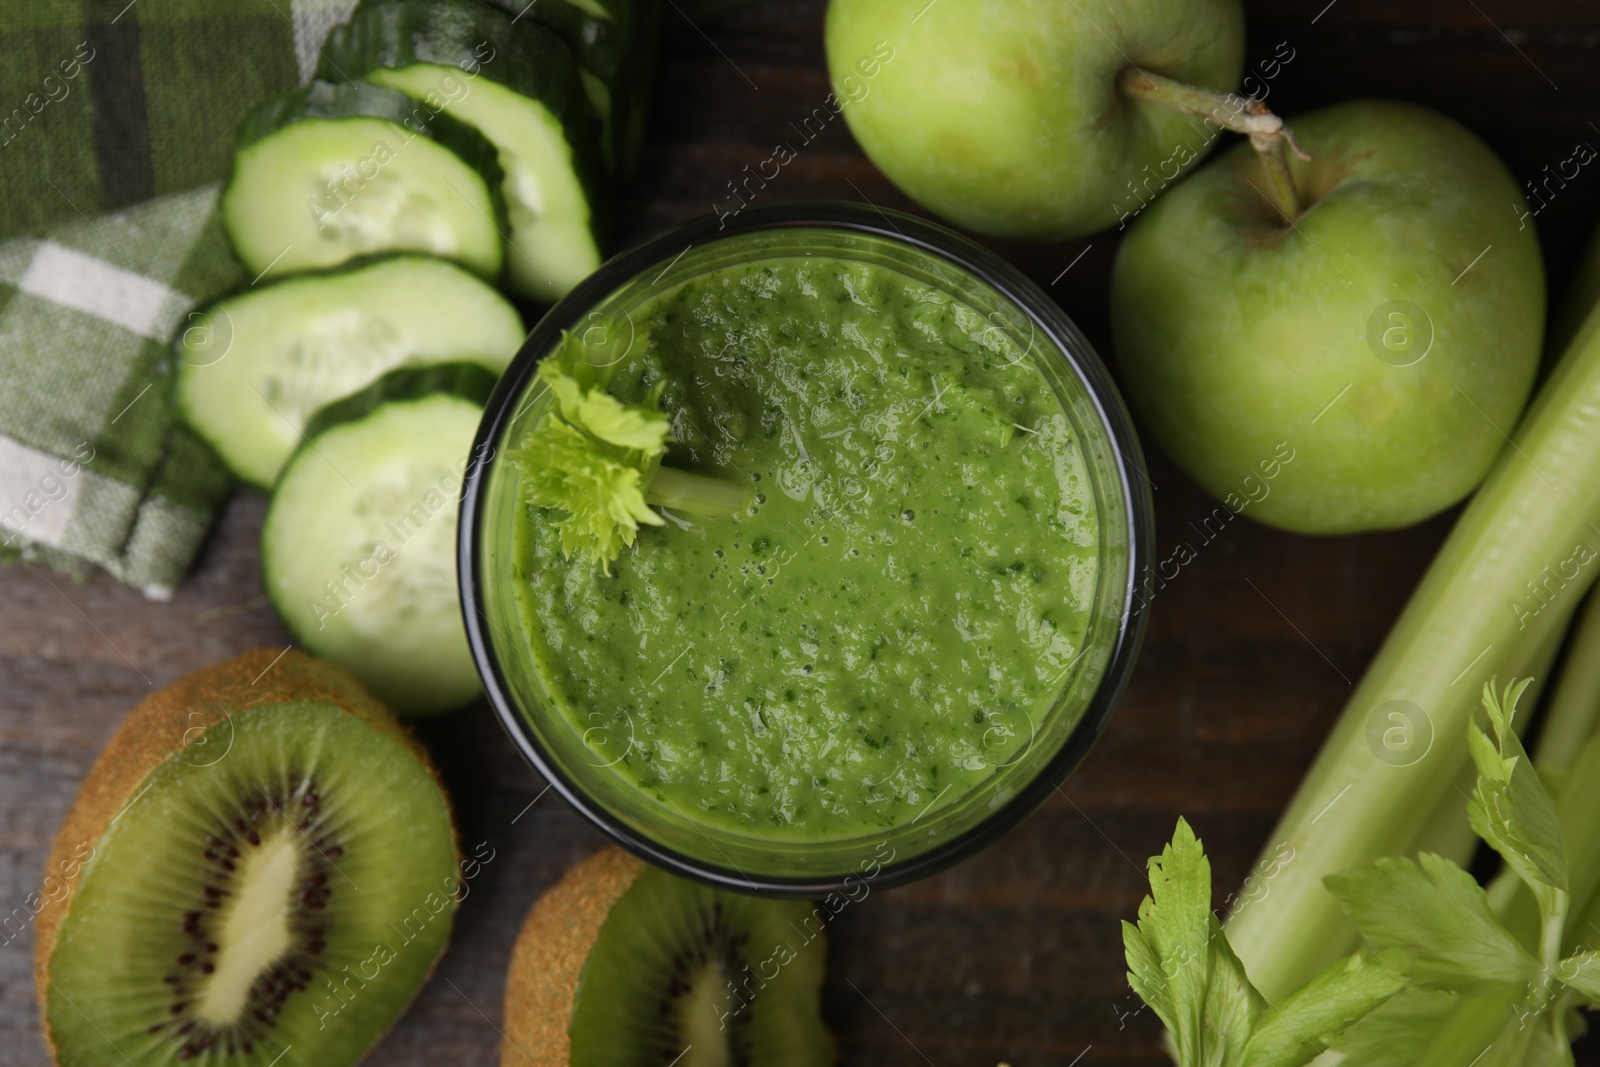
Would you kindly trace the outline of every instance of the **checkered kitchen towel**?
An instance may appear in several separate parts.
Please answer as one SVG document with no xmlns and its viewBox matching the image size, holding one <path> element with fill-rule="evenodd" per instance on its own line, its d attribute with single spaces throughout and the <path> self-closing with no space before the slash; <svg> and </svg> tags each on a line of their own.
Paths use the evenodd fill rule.
<svg viewBox="0 0 1600 1067">
<path fill-rule="evenodd" d="M 237 121 L 259 100 L 311 80 L 325 33 L 355 6 L 348 0 L 0 0 L 0 554 L 74 571 L 95 563 L 151 596 L 166 597 L 184 576 L 229 488 L 228 477 L 209 450 L 174 420 L 170 405 L 173 335 L 188 326 L 191 308 L 251 281 L 229 252 L 216 217 L 219 181 L 226 176 Z"/>
</svg>

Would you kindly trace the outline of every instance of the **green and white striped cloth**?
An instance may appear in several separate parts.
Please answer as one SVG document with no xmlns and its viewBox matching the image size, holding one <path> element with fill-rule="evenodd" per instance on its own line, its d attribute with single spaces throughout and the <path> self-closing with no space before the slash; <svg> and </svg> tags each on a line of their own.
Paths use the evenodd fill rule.
<svg viewBox="0 0 1600 1067">
<path fill-rule="evenodd" d="M 172 337 L 189 326 L 192 308 L 252 281 L 230 254 L 215 212 L 239 117 L 262 99 L 311 80 L 325 34 L 352 11 L 355 0 L 5 0 L 0 7 L 0 322 L 0 554 L 75 572 L 95 563 L 154 598 L 168 596 L 187 571 L 231 485 L 218 460 L 172 416 Z"/>
</svg>

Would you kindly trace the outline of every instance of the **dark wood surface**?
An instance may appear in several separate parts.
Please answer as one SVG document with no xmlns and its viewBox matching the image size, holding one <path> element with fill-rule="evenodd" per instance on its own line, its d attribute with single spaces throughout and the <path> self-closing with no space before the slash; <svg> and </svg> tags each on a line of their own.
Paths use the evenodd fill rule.
<svg viewBox="0 0 1600 1067">
<path fill-rule="evenodd" d="M 1156 1024 L 1125 988 L 1118 926 L 1146 891 L 1142 865 L 1185 813 L 1206 840 L 1221 891 L 1237 883 L 1445 532 L 1449 516 L 1405 532 L 1326 540 L 1293 537 L 1244 522 L 1230 525 L 1156 598 L 1142 660 L 1126 698 L 1096 750 L 1058 796 L 992 849 L 940 875 L 854 903 L 834 923 L 826 1008 L 847 1064 L 1028 1067 L 1162 1062 Z M 29 569 L 0 570 L 0 912 L 8 912 L 37 887 L 47 846 L 92 760 L 129 708 L 154 687 L 253 645 L 284 647 L 289 640 L 260 595 L 256 543 L 265 502 L 241 492 L 228 509 L 195 574 L 169 603 L 151 603 L 99 573 L 81 583 Z M 1483 135 L 1523 181 L 1565 158 L 1580 139 L 1599 146 L 1600 8 L 1588 0 L 1266 0 L 1250 4 L 1250 57 L 1268 58 L 1286 40 L 1296 55 L 1272 83 L 1270 104 L 1289 115 L 1355 96 L 1405 97 L 1444 110 Z M 497 852 L 466 902 L 441 970 L 370 1062 L 382 1065 L 494 1063 L 504 973 L 514 933 L 533 898 L 602 841 L 521 762 L 482 706 L 427 726 L 423 732 L 447 773 L 468 847 L 486 841 Z M 828 94 L 821 47 L 821 0 L 773 0 L 697 28 L 667 6 L 668 41 L 643 175 L 622 200 L 619 241 L 630 242 L 712 209 L 746 165 L 755 166 Z M 1056 245 L 994 244 L 1051 292 L 1109 358 L 1105 288 L 1116 241 L 1108 234 Z M 838 120 L 784 168 L 762 199 L 830 197 L 915 210 L 863 157 Z M 30 933 L 0 948 L 0 1066 L 38 1067 L 48 1061 L 36 1033 Z M 1553 290 L 1558 294 L 1600 204 L 1600 173 L 1588 168 L 1538 218 Z M 1212 506 L 1162 455 L 1151 454 L 1160 554 L 1195 536 L 1187 524 Z"/>
</svg>

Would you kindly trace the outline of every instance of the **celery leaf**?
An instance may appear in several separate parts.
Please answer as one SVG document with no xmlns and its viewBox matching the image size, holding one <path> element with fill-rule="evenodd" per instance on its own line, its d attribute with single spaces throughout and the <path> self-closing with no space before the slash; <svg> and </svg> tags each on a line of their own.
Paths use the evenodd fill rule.
<svg viewBox="0 0 1600 1067">
<path fill-rule="evenodd" d="M 555 521 L 565 557 L 588 556 L 605 567 L 636 539 L 638 524 L 664 525 L 664 520 L 645 504 L 642 471 L 636 466 L 609 456 L 590 438 L 566 422 L 547 415 L 514 456 L 524 471 L 530 503 L 568 513 Z"/>
<path fill-rule="evenodd" d="M 1369 1014 L 1406 986 L 1408 954 L 1397 949 L 1383 952 L 1364 951 L 1335 961 L 1316 974 L 1307 984 L 1266 1010 L 1244 1050 L 1243 1067 L 1299 1067 L 1322 1053 L 1346 1029 Z"/>
<path fill-rule="evenodd" d="M 1406 985 L 1406 952 L 1364 952 L 1332 963 L 1301 989 L 1270 1009 L 1251 983 L 1211 908 L 1211 867 L 1189 824 L 1180 817 L 1171 842 L 1148 864 L 1151 892 L 1139 906 L 1137 923 L 1122 923 L 1130 985 L 1160 1017 L 1170 1033 L 1179 1067 L 1300 1067 L 1321 1053 L 1335 1037 Z"/>
<path fill-rule="evenodd" d="M 1509 684 L 1501 695 L 1495 692 L 1493 681 L 1485 685 L 1482 698 L 1495 735 L 1494 741 L 1474 723 L 1469 730 L 1469 748 L 1479 771 L 1478 783 L 1467 809 L 1473 828 L 1532 889 L 1567 890 L 1567 871 L 1560 822 L 1551 799 L 1512 726 L 1517 702 L 1530 680 Z"/>
<path fill-rule="evenodd" d="M 666 451 L 669 420 L 652 406 L 624 404 L 605 391 L 609 368 L 594 368 L 585 361 L 583 348 L 569 334 L 538 367 L 538 377 L 549 389 L 552 401 L 513 455 L 523 474 L 528 499 L 532 504 L 566 513 L 553 523 L 560 532 L 563 555 L 590 558 L 609 574 L 609 563 L 636 540 L 639 524 L 664 525 L 664 520 L 646 505 L 645 492 Z"/>
<path fill-rule="evenodd" d="M 1151 892 L 1139 906 L 1137 925 L 1123 923 L 1131 988 L 1153 1008 L 1174 1037 L 1179 1065 L 1237 1063 L 1261 1009 L 1261 997 L 1249 984 L 1211 909 L 1211 870 L 1203 849 L 1186 820 L 1179 819 L 1171 842 L 1148 863 Z"/>
<path fill-rule="evenodd" d="M 1584 951 L 1565 958 L 1558 963 L 1556 969 L 1557 977 L 1566 985 L 1575 991 L 1592 1006 L 1600 1005 L 1600 952 Z"/>
<path fill-rule="evenodd" d="M 665 454 L 669 421 L 660 412 L 636 405 L 625 405 L 599 386 L 583 388 L 575 375 L 564 366 L 564 361 L 547 360 L 539 366 L 538 376 L 552 390 L 560 417 L 572 426 L 589 434 L 601 441 L 657 459 Z"/>
<path fill-rule="evenodd" d="M 1499 986 L 1524 984 L 1536 974 L 1539 964 L 1493 914 L 1485 891 L 1470 874 L 1445 858 L 1423 852 L 1416 861 L 1400 857 L 1384 857 L 1367 866 L 1327 877 L 1324 882 L 1371 946 L 1381 950 L 1403 950 L 1415 954 L 1410 974 L 1419 987 L 1475 995 Z"/>
<path fill-rule="evenodd" d="M 1414 1067 L 1436 1042 L 1437 1036 L 1464 1000 L 1455 994 L 1423 991 L 1409 986 L 1345 1032 L 1332 1046 L 1342 1055 L 1341 1067 Z M 1496 1004 L 1500 1011 L 1504 1012 L 1504 1004 Z"/>
</svg>

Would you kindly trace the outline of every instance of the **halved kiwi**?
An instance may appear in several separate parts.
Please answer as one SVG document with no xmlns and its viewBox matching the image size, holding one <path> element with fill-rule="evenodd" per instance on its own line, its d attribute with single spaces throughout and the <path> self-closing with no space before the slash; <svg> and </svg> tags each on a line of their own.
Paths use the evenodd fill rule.
<svg viewBox="0 0 1600 1067">
<path fill-rule="evenodd" d="M 299 653 L 262 649 L 194 674 L 148 698 L 134 710 L 97 760 L 55 841 L 46 871 L 47 905 L 38 916 L 35 970 L 45 1039 L 62 1067 L 190 1062 L 235 1067 L 282 1062 L 334 1067 L 353 1063 L 384 1033 L 417 992 L 444 949 L 455 911 L 457 851 L 448 803 L 426 755 L 394 717 L 342 670 Z"/>
<path fill-rule="evenodd" d="M 835 1062 L 835 1044 L 819 1013 L 825 953 L 822 910 L 804 902 L 767 900 L 712 890 L 648 866 L 617 848 L 607 848 L 574 867 L 532 909 L 517 940 L 508 976 L 501 1067 L 642 1067 L 824 1067 Z"/>
</svg>

